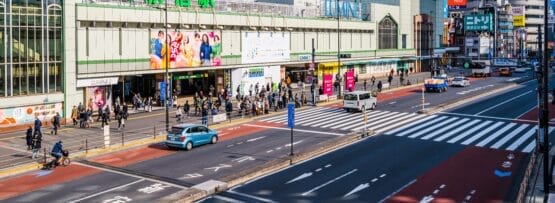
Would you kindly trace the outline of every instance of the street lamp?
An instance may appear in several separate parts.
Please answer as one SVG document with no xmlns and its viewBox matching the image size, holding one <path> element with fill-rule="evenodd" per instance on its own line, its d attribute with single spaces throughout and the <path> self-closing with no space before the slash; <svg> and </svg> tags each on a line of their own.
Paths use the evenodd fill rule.
<svg viewBox="0 0 555 203">
<path fill-rule="evenodd" d="M 169 91 L 169 75 L 170 61 L 169 62 L 170 56 L 169 58 L 170 51 L 171 37 L 168 32 L 168 30 L 170 26 L 168 23 L 168 1 L 166 0 L 163 8 L 159 7 L 156 8 L 164 10 L 165 14 L 165 21 L 164 25 L 165 33 L 165 42 L 166 48 L 163 61 L 164 60 L 166 65 L 165 70 L 165 74 L 164 79 L 165 89 L 159 91 L 165 91 L 165 93 L 166 97 L 164 101 L 165 109 L 165 123 L 166 131 L 169 131 L 169 106 L 168 102 L 172 95 L 171 96 L 171 91 Z"/>
<path fill-rule="evenodd" d="M 339 90 L 338 91 L 338 99 L 341 95 L 342 83 L 340 71 L 341 65 L 340 48 L 341 44 L 340 31 L 340 13 L 339 0 L 336 0 L 337 19 L 337 38 L 338 44 L 337 53 L 337 57 L 338 65 L 337 63 L 338 71 L 338 72 L 336 76 L 336 81 L 337 79 L 339 84 L 338 86 Z"/>
</svg>

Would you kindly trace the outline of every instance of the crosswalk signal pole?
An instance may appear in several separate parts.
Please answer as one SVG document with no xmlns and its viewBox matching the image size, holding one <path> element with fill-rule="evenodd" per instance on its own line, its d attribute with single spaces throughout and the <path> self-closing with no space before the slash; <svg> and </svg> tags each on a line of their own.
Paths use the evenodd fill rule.
<svg viewBox="0 0 555 203">
<path fill-rule="evenodd" d="M 366 108 L 364 108 L 363 116 L 364 124 L 363 134 L 362 137 L 365 137 L 367 134 L 367 120 L 368 120 Z"/>
<path fill-rule="evenodd" d="M 421 100 L 422 108 L 422 113 L 424 113 L 425 96 L 424 95 L 425 89 L 423 86 L 421 90 L 422 94 Z"/>
</svg>

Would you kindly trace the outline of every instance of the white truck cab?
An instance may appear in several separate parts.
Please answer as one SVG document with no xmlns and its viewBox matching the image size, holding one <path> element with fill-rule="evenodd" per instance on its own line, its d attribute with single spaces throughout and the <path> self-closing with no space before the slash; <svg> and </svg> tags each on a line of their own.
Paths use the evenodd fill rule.
<svg viewBox="0 0 555 203">
<path fill-rule="evenodd" d="M 377 102 L 376 94 L 375 96 L 372 92 L 362 91 L 352 91 L 354 92 L 349 92 L 345 93 L 343 101 L 343 108 L 348 112 L 352 111 L 350 110 L 357 111 L 363 111 L 367 109 L 375 109 Z"/>
</svg>

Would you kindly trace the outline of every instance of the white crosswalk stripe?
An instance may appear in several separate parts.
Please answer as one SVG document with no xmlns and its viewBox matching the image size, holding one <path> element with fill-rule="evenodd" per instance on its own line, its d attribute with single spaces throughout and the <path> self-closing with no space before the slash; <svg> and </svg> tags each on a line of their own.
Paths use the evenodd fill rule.
<svg viewBox="0 0 555 203">
<path fill-rule="evenodd" d="M 474 120 L 470 122 L 465 124 L 465 125 L 459 127 L 433 140 L 436 141 L 442 141 L 447 138 L 448 138 L 453 135 L 462 131 L 467 128 L 480 122 L 482 120 Z"/>
<path fill-rule="evenodd" d="M 354 124 L 352 123 L 357 123 L 361 121 L 361 117 L 357 115 L 355 116 L 353 116 L 348 122 L 344 122 L 331 127 L 331 129 L 337 129 L 346 126 Z M 388 111 L 385 111 L 381 112 L 377 112 L 371 116 L 373 116 L 376 117 L 381 115 L 389 113 Z M 341 122 L 340 120 L 339 122 Z"/>
<path fill-rule="evenodd" d="M 469 120 L 468 118 L 463 118 L 465 119 L 460 120 L 445 127 L 437 130 L 436 131 L 429 134 L 420 139 L 427 140 L 440 134 L 444 132 L 449 130 L 450 129 L 455 126 L 457 126 Z"/>
<path fill-rule="evenodd" d="M 505 136 L 491 147 L 491 148 L 498 149 L 500 147 L 515 136 L 525 129 L 529 127 L 529 125 L 528 124 L 524 124 L 522 125 L 513 131 L 509 134 Z"/>
<path fill-rule="evenodd" d="M 449 143 L 454 143 L 468 136 L 493 122 L 491 121 L 485 121 L 485 122 L 469 130 L 468 130 L 462 134 L 459 135 L 452 139 L 447 142 Z"/>
<path fill-rule="evenodd" d="M 503 122 L 498 122 L 490 126 L 486 129 L 481 131 L 477 134 L 468 139 L 460 144 L 467 145 L 473 142 L 481 137 L 485 135 L 496 128 L 505 123 Z"/>
<path fill-rule="evenodd" d="M 447 116 L 444 116 L 440 117 L 425 123 L 416 127 L 402 132 L 403 133 L 398 133 L 397 136 L 404 136 L 422 129 L 425 129 L 426 127 L 435 125 L 438 122 L 448 118 Z"/>
</svg>

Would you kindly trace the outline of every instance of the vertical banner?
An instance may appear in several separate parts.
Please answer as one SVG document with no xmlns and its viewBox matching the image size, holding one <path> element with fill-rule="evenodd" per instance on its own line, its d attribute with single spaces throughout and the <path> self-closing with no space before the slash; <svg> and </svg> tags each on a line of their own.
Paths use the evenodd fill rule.
<svg viewBox="0 0 555 203">
<path fill-rule="evenodd" d="M 323 82 L 322 87 L 323 85 L 323 91 L 325 95 L 331 96 L 333 93 L 333 87 L 332 82 L 333 78 L 332 74 L 325 74 L 323 77 Z"/>
<path fill-rule="evenodd" d="M 346 81 L 345 79 L 346 84 L 345 85 L 347 90 L 351 92 L 355 90 L 355 78 L 354 69 L 349 69 L 345 74 Z"/>
</svg>

